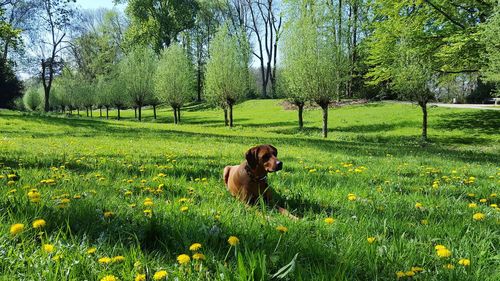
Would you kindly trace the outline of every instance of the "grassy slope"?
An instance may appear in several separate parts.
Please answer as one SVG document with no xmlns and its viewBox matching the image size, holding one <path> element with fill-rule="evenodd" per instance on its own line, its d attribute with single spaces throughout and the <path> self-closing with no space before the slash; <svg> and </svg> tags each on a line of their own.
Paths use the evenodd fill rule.
<svg viewBox="0 0 500 281">
<path fill-rule="evenodd" d="M 426 269 L 416 277 L 427 280 L 455 280 L 498 279 L 499 212 L 488 205 L 499 201 L 490 195 L 499 189 L 500 113 L 493 111 L 465 110 L 434 108 L 430 110 L 429 136 L 434 143 L 422 149 L 418 143 L 420 113 L 417 106 L 381 103 L 335 109 L 330 112 L 330 139 L 320 139 L 320 111 L 305 111 L 305 130 L 296 130 L 296 111 L 284 111 L 277 101 L 246 101 L 235 109 L 236 129 L 223 128 L 222 112 L 194 106 L 183 112 L 183 125 L 171 126 L 171 111 L 160 110 L 157 122 L 102 121 L 98 119 L 49 117 L 0 111 L 0 162 L 4 162 L 3 175 L 16 171 L 21 179 L 9 187 L 6 179 L 0 179 L 0 250 L 8 253 L 0 259 L 0 270 L 6 277 L 15 275 L 27 279 L 59 280 L 63 277 L 76 280 L 86 275 L 91 281 L 111 272 L 123 280 L 130 280 L 139 271 L 153 272 L 163 267 L 173 276 L 194 280 L 199 278 L 196 268 L 178 268 L 175 264 L 176 255 L 187 253 L 190 243 L 201 242 L 207 259 L 202 271 L 208 270 L 213 278 L 223 274 L 236 278 L 252 268 L 272 274 L 299 253 L 296 271 L 291 276 L 291 280 L 374 279 L 394 279 L 396 270 L 408 271 L 414 265 Z M 271 143 L 278 147 L 280 159 L 285 163 L 285 171 L 270 176 L 269 180 L 282 204 L 305 218 L 294 222 L 268 209 L 248 208 L 228 196 L 220 180 L 223 165 L 239 163 L 246 148 L 259 143 Z M 242 265 L 238 266 L 231 250 L 226 268 L 223 261 L 229 247 L 226 240 L 229 235 L 237 235 L 241 241 Z M 41 241 L 53 243 L 63 258 L 57 263 L 40 250 Z M 33 219 L 42 217 L 49 222 L 42 239 L 28 226 Z M 97 257 L 121 255 L 127 257 L 124 263 L 103 266 L 97 263 Z M 435 244 L 443 244 L 454 252 L 451 259 L 437 259 L 434 248 Z M 153 219 L 145 218 L 142 204 L 146 197 L 154 198 Z M 26 223 L 27 230 L 13 238 L 8 233 L 10 224 L 17 222 Z M 41 204 L 29 203 L 26 192 L 37 187 L 43 199 Z M 59 209 L 57 205 L 65 193 L 71 198 L 77 193 L 83 199 L 73 199 L 67 208 Z M 280 235 L 274 228 L 280 224 L 289 228 L 274 253 Z M 461 258 L 469 258 L 473 264 L 465 269 L 456 263 Z M 486 220 L 479 222 L 471 220 L 475 212 L 485 212 Z M 39 182 L 50 177 L 56 178 L 56 185 L 46 186 Z M 95 257 L 85 254 L 86 247 L 98 247 Z M 161 183 L 166 185 L 162 192 L 149 193 Z M 336 218 L 332 226 L 322 222 L 325 217 Z M 442 268 L 448 262 L 456 265 L 454 271 Z M 106 210 L 115 214 L 111 219 L 102 217 Z M 476 178 L 474 183 L 464 184 L 464 180 L 472 176 Z M 346 200 L 349 193 L 356 194 L 357 201 Z M 377 237 L 374 244 L 367 243 L 366 237 Z M 472 201 L 479 205 L 475 210 L 467 207 Z M 180 212 L 180 206 L 189 206 L 188 212 Z M 183 196 L 190 199 L 187 203 L 178 202 Z M 423 203 L 424 209 L 415 208 L 416 202 Z M 488 198 L 488 203 L 480 203 L 479 198 Z M 123 113 L 130 120 L 134 112 Z M 125 191 L 133 191 L 133 196 L 126 196 Z M 63 170 L 49 169 L 65 165 Z M 138 259 L 143 265 L 133 267 Z M 437 179 L 438 188 L 431 187 Z M 164 172 L 167 177 L 156 177 Z"/>
</svg>

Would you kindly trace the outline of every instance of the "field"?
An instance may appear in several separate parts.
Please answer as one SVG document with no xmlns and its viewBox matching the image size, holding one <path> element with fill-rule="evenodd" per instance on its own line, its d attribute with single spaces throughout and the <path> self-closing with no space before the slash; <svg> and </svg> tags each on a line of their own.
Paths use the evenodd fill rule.
<svg viewBox="0 0 500 281">
<path fill-rule="evenodd" d="M 133 111 L 124 112 L 125 120 L 106 120 L 95 118 L 0 111 L 0 280 L 99 280 L 111 275 L 123 280 L 162 280 L 162 270 L 166 270 L 169 280 L 409 280 L 500 280 L 500 210 L 497 206 L 500 183 L 500 111 L 431 108 L 429 118 L 429 144 L 423 146 L 419 141 L 421 112 L 414 104 L 378 103 L 331 109 L 329 139 L 321 139 L 321 111 L 312 109 L 304 112 L 305 129 L 297 130 L 296 111 L 284 110 L 278 100 L 256 100 L 243 103 L 235 107 L 235 129 L 224 128 L 222 111 L 194 104 L 182 112 L 182 124 L 173 126 L 171 110 L 159 110 L 159 120 L 151 120 L 151 110 L 144 111 L 145 121 L 140 123 L 133 120 Z M 301 218 L 293 220 L 266 206 L 247 206 L 230 197 L 221 180 L 223 166 L 242 162 L 244 153 L 252 145 L 270 143 L 278 148 L 278 158 L 284 162 L 284 170 L 268 177 L 278 203 Z M 192 243 L 201 243 L 201 249 L 190 251 Z M 239 238 L 238 243 L 228 244 L 230 235 Z"/>
</svg>

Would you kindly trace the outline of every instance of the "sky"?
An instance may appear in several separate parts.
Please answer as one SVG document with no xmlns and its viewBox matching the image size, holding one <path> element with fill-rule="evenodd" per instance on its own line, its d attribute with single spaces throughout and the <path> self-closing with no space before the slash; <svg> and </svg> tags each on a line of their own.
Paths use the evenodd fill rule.
<svg viewBox="0 0 500 281">
<path fill-rule="evenodd" d="M 113 0 L 77 0 L 77 5 L 84 9 L 88 9 L 107 8 L 112 8 L 114 7 Z M 120 6 L 123 10 L 124 5 L 120 5 Z"/>
</svg>

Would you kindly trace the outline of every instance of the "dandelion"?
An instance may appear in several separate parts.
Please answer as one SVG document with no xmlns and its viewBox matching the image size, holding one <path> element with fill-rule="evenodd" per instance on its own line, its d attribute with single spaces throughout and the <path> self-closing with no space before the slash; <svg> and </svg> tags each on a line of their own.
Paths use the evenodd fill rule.
<svg viewBox="0 0 500 281">
<path fill-rule="evenodd" d="M 470 208 L 477 208 L 477 204 L 475 203 L 469 203 L 468 206 Z"/>
<path fill-rule="evenodd" d="M 485 214 L 481 213 L 476 213 L 473 215 L 473 219 L 477 221 L 481 221 L 485 219 Z"/>
<path fill-rule="evenodd" d="M 62 259 L 62 255 L 56 255 L 52 257 L 52 260 L 56 262 L 60 261 Z"/>
<path fill-rule="evenodd" d="M 236 236 L 230 236 L 228 239 L 228 243 L 232 246 L 234 246 L 238 245 L 240 241 L 239 240 Z"/>
<path fill-rule="evenodd" d="M 196 243 L 192 244 L 189 248 L 189 250 L 195 252 L 202 248 L 202 245 L 199 243 Z"/>
<path fill-rule="evenodd" d="M 123 256 L 116 256 L 112 258 L 111 261 L 111 262 L 115 263 L 119 263 L 125 261 L 125 257 Z"/>
<path fill-rule="evenodd" d="M 348 200 L 351 201 L 355 201 L 357 198 L 355 194 L 350 193 L 349 195 L 348 193 Z"/>
<path fill-rule="evenodd" d="M 99 263 L 104 264 L 108 264 L 112 262 L 112 259 L 108 257 L 101 257 L 103 258 L 99 258 L 98 261 Z"/>
<path fill-rule="evenodd" d="M 445 269 L 453 270 L 455 267 L 453 264 L 449 263 L 443 266 Z"/>
<path fill-rule="evenodd" d="M 423 204 L 419 202 L 416 202 L 415 207 L 415 208 L 419 209 L 423 208 Z"/>
<path fill-rule="evenodd" d="M 326 218 L 325 217 L 324 222 L 328 224 L 333 224 L 335 221 L 335 219 L 330 217 Z"/>
<path fill-rule="evenodd" d="M 469 259 L 460 259 L 458 263 L 461 265 L 463 265 L 465 267 L 470 266 L 470 262 L 471 263 Z"/>
<path fill-rule="evenodd" d="M 143 213 L 148 217 L 152 217 L 152 210 L 148 209 L 146 210 L 144 210 Z"/>
<path fill-rule="evenodd" d="M 483 198 L 479 200 L 481 204 L 482 203 L 486 203 L 487 201 L 487 199 L 485 198 Z"/>
<path fill-rule="evenodd" d="M 43 251 L 47 253 L 52 253 L 55 249 L 55 247 L 53 245 L 49 244 L 44 244 L 42 247 Z"/>
<path fill-rule="evenodd" d="M 424 225 L 428 225 L 429 224 L 428 220 L 424 219 L 422 221 L 421 219 L 421 224 Z"/>
<path fill-rule="evenodd" d="M 88 255 L 94 254 L 95 253 L 97 249 L 94 247 L 90 247 L 92 248 L 88 248 L 86 252 Z"/>
<path fill-rule="evenodd" d="M 376 240 L 376 238 L 374 237 L 369 237 L 368 236 L 367 241 L 369 244 L 373 244 Z"/>
<path fill-rule="evenodd" d="M 276 230 L 283 234 L 287 232 L 288 230 L 288 228 L 284 226 L 280 225 L 281 226 L 276 227 Z"/>
<path fill-rule="evenodd" d="M 205 260 L 205 255 L 201 253 L 197 253 L 193 254 L 192 258 L 194 259 L 192 260 Z"/>
<path fill-rule="evenodd" d="M 405 272 L 405 275 L 408 277 L 412 277 L 416 274 L 415 273 L 414 271 L 409 271 Z"/>
<path fill-rule="evenodd" d="M 406 276 L 405 272 L 401 271 L 400 271 L 396 272 L 397 279 L 398 278 L 402 278 Z"/>
<path fill-rule="evenodd" d="M 11 225 L 10 229 L 10 233 L 13 237 L 14 236 L 18 234 L 24 230 L 24 224 L 18 223 Z"/>
<path fill-rule="evenodd" d="M 441 245 L 439 244 L 435 246 L 435 249 L 436 251 L 441 249 L 445 249 L 447 248 L 443 245 Z"/>
<path fill-rule="evenodd" d="M 105 211 L 107 212 L 103 212 L 105 213 L 103 214 L 105 218 L 110 218 L 115 215 L 114 214 L 114 213 L 110 211 Z"/>
<path fill-rule="evenodd" d="M 437 250 L 436 254 L 440 257 L 442 258 L 446 258 L 451 256 L 452 254 L 453 253 L 449 250 L 445 248 L 443 249 L 441 249 Z"/>
<path fill-rule="evenodd" d="M 120 280 L 116 277 L 112 275 L 107 275 L 101 279 L 99 280 L 102 281 L 116 281 Z"/>
<path fill-rule="evenodd" d="M 144 206 L 149 207 L 154 205 L 154 204 L 151 198 L 146 198 L 143 203 Z"/>
<path fill-rule="evenodd" d="M 46 221 L 43 219 L 38 219 L 34 221 L 33 221 L 32 225 L 34 229 L 37 229 L 42 228 L 46 226 Z"/>
<path fill-rule="evenodd" d="M 413 267 L 412 266 L 411 271 L 416 272 L 420 272 L 424 270 L 422 267 Z"/>
<path fill-rule="evenodd" d="M 134 279 L 134 281 L 146 281 L 146 274 L 137 274 Z"/>
<path fill-rule="evenodd" d="M 182 254 L 177 257 L 177 260 L 180 265 L 184 265 L 189 263 L 191 260 L 189 256 L 185 254 Z"/>
<path fill-rule="evenodd" d="M 155 272 L 154 276 L 153 274 L 153 279 L 156 280 L 161 280 L 166 279 L 166 278 L 168 275 L 167 271 L 163 270 Z"/>
<path fill-rule="evenodd" d="M 180 209 L 181 212 L 187 212 L 189 208 L 186 206 L 182 206 Z"/>
</svg>

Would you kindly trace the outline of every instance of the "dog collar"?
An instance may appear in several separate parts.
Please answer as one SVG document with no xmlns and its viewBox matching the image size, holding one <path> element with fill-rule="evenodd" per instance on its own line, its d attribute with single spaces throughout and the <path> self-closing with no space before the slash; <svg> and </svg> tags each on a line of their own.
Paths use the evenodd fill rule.
<svg viewBox="0 0 500 281">
<path fill-rule="evenodd" d="M 253 182 L 261 182 L 267 180 L 267 175 L 265 175 L 261 177 L 260 178 L 255 176 L 255 172 L 253 170 L 249 165 L 248 162 L 245 166 L 245 169 L 247 173 L 250 177 Z"/>
</svg>

